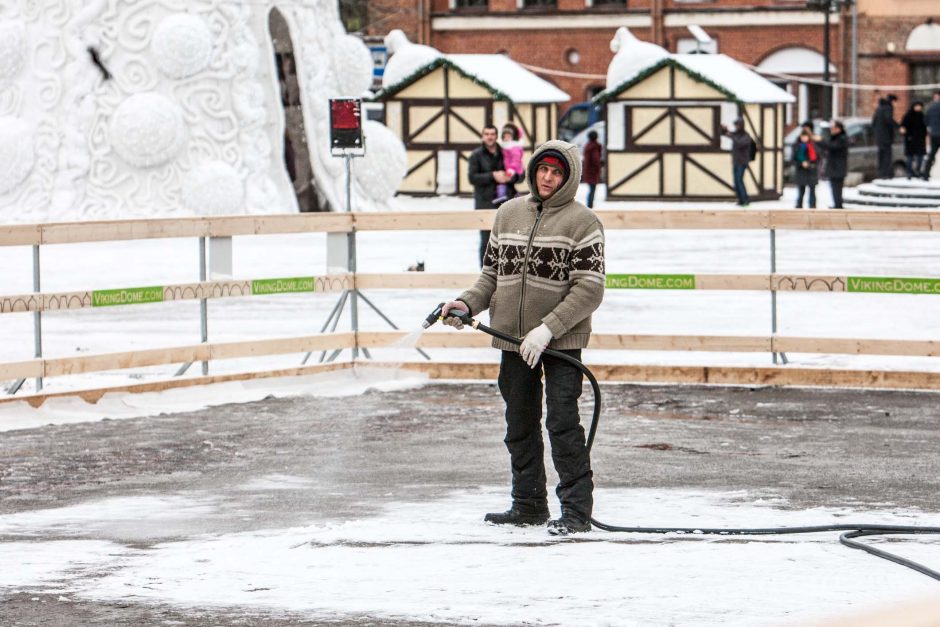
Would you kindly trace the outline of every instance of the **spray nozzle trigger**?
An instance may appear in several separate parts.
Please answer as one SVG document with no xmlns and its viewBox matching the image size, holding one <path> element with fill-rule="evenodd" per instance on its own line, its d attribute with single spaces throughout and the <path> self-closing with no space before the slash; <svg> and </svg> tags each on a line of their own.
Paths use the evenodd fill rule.
<svg viewBox="0 0 940 627">
<path fill-rule="evenodd" d="M 426 318 L 422 325 L 423 329 L 427 329 L 438 321 L 444 318 L 443 313 L 443 308 L 446 303 L 440 303 Z M 457 309 L 453 309 L 448 312 L 447 317 L 454 317 L 460 319 L 463 323 L 468 323 L 469 319 L 469 315 L 467 312 Z"/>
</svg>

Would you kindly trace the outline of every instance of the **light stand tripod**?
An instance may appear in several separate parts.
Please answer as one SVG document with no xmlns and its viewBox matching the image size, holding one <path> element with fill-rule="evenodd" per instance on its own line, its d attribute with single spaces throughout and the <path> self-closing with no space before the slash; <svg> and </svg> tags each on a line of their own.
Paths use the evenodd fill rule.
<svg viewBox="0 0 940 627">
<path fill-rule="evenodd" d="M 354 286 L 343 291 L 320 331 L 323 334 L 329 327 L 329 333 L 335 331 L 347 301 L 350 303 L 350 313 L 351 329 L 355 335 L 359 332 L 358 309 L 359 297 L 394 330 L 400 330 L 377 306 Z M 345 261 L 336 259 L 345 266 L 345 271 L 355 276 L 356 270 L 356 235 L 355 230 L 345 234 L 328 234 L 328 266 L 330 266 L 330 260 L 345 253 Z M 351 158 L 364 156 L 364 147 L 360 151 L 344 149 L 339 153 L 334 149 L 333 156 L 344 156 L 346 177 L 346 211 L 351 213 Z M 333 362 L 343 349 L 336 349 L 327 359 L 325 350 L 321 354 L 319 362 Z M 357 359 L 360 350 L 355 344 L 351 350 L 353 359 Z M 430 361 L 430 356 L 420 348 L 415 349 L 424 357 Z M 307 363 L 313 352 L 307 352 L 301 364 Z M 363 347 L 362 351 L 366 358 L 371 359 L 368 349 Z"/>
</svg>

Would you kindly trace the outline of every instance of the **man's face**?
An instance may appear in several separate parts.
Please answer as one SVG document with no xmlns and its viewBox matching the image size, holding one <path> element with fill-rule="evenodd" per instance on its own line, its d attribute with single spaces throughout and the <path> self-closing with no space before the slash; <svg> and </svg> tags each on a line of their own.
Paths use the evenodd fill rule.
<svg viewBox="0 0 940 627">
<path fill-rule="evenodd" d="M 557 191 L 563 180 L 564 175 L 560 168 L 544 163 L 539 165 L 536 171 L 536 180 L 539 196 L 542 200 L 547 200 Z"/>
<path fill-rule="evenodd" d="M 483 129 L 482 136 L 482 141 L 484 145 L 488 148 L 492 148 L 495 146 L 497 139 L 497 133 L 496 129 L 491 128 Z"/>
</svg>

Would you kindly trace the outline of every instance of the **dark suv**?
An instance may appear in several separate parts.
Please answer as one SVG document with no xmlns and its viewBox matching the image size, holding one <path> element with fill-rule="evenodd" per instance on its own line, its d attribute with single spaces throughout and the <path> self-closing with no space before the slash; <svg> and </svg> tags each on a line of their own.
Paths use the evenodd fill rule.
<svg viewBox="0 0 940 627">
<path fill-rule="evenodd" d="M 860 172 L 866 182 L 877 178 L 878 171 L 877 148 L 873 139 L 870 119 L 858 117 L 842 118 L 849 144 L 848 163 L 849 172 Z M 894 177 L 907 177 L 905 161 L 903 137 L 897 132 L 892 149 L 892 168 Z M 791 159 L 793 145 L 799 137 L 800 126 L 790 131 L 784 138 L 785 181 L 792 181 L 795 171 Z M 815 133 L 824 137 L 829 137 L 830 122 L 817 121 L 814 126 Z M 825 178 L 825 163 L 821 170 L 822 178 Z M 825 151 L 823 151 L 822 158 L 824 163 Z"/>
</svg>

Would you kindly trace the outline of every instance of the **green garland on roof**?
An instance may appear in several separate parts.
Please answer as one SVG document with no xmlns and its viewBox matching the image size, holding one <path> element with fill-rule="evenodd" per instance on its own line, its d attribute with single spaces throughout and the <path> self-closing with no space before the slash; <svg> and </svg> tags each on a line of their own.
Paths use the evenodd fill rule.
<svg viewBox="0 0 940 627">
<path fill-rule="evenodd" d="M 371 101 L 383 101 L 387 100 L 442 66 L 453 70 L 463 77 L 491 92 L 495 100 L 502 101 L 511 101 L 509 96 L 485 81 L 474 75 L 469 74 L 453 62 L 445 57 L 439 57 L 432 62 L 420 67 L 411 74 L 394 84 L 375 93 Z"/>
<path fill-rule="evenodd" d="M 666 67 L 672 67 L 682 71 L 694 80 L 712 87 L 733 101 L 740 104 L 744 102 L 737 95 L 703 75 L 692 70 L 671 58 L 664 58 L 659 62 L 644 70 L 634 77 L 626 80 L 612 89 L 606 89 L 594 97 L 591 101 L 596 105 L 603 105 L 614 98 L 619 94 Z"/>
</svg>

